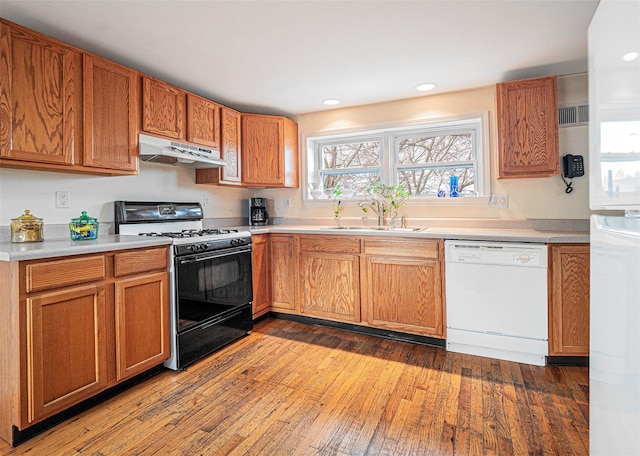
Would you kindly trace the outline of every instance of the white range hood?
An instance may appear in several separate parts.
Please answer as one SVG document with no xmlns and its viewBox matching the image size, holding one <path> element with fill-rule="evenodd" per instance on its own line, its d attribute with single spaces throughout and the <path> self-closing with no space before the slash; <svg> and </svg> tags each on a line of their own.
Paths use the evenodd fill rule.
<svg viewBox="0 0 640 456">
<path fill-rule="evenodd" d="M 225 165 L 225 161 L 221 159 L 219 150 L 213 149 L 181 143 L 144 134 L 139 134 L 139 156 L 142 161 L 164 163 L 185 166 L 195 168 L 216 168 Z"/>
</svg>

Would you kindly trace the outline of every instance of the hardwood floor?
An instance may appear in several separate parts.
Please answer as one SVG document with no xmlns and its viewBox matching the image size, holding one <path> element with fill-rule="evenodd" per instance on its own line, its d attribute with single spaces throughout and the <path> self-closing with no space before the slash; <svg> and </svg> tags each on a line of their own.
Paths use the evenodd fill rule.
<svg viewBox="0 0 640 456">
<path fill-rule="evenodd" d="M 588 455 L 588 369 L 576 367 L 539 367 L 452 353 L 445 350 L 280 320 L 271 319 L 258 323 L 250 335 L 190 367 L 186 372 L 165 371 L 13 449 L 0 442 L 0 454 L 73 455 L 422 455 L 477 454 Z"/>
</svg>

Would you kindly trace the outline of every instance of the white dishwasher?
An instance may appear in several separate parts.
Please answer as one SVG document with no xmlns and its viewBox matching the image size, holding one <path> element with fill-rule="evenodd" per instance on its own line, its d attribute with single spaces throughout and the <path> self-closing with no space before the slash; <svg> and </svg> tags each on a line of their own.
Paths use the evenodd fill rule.
<svg viewBox="0 0 640 456">
<path fill-rule="evenodd" d="M 445 241 L 445 281 L 446 297 L 447 349 L 451 351 L 536 365 L 545 366 L 548 353 L 547 286 L 547 249 L 545 244 L 526 244 L 505 242 Z"/>
</svg>

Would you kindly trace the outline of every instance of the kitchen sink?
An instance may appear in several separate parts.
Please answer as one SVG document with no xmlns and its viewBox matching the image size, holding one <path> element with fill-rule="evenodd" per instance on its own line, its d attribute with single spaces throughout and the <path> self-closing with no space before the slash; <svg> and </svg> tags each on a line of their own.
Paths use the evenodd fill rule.
<svg viewBox="0 0 640 456">
<path fill-rule="evenodd" d="M 381 226 L 333 226 L 329 227 L 325 227 L 324 229 L 331 230 L 337 230 L 372 231 L 382 231 L 405 232 L 420 232 L 425 230 L 428 228 L 423 228 L 413 227 L 409 228 L 405 227 Z"/>
</svg>

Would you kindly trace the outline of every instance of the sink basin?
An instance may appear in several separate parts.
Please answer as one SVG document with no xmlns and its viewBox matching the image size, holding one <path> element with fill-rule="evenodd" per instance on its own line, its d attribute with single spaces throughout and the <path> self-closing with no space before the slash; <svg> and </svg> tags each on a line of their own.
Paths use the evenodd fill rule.
<svg viewBox="0 0 640 456">
<path fill-rule="evenodd" d="M 322 229 L 337 230 L 364 230 L 368 229 L 367 227 L 349 226 L 333 226 L 329 227 L 325 227 Z"/>
<path fill-rule="evenodd" d="M 333 226 L 329 227 L 325 227 L 324 229 L 331 230 L 347 230 L 370 231 L 382 231 L 405 232 L 418 232 L 426 230 L 428 228 L 421 228 L 415 227 L 407 228 L 388 226 L 367 226 L 369 227 L 361 226 Z"/>
</svg>

